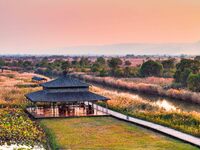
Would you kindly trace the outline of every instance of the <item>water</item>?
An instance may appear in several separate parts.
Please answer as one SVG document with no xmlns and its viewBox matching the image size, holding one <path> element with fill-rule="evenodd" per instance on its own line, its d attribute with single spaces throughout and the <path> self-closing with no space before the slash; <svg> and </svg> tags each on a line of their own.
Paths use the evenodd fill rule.
<svg viewBox="0 0 200 150">
<path fill-rule="evenodd" d="M 103 89 L 111 91 L 116 92 L 121 95 L 125 94 L 135 99 L 143 100 L 148 101 L 148 102 L 156 105 L 160 107 L 161 108 L 163 108 L 168 111 L 175 110 L 180 111 L 191 112 L 195 112 L 200 114 L 200 104 L 196 104 L 191 102 L 188 102 L 181 100 L 165 97 L 158 96 L 154 95 L 150 95 L 133 91 L 134 92 L 128 92 L 124 90 L 115 89 L 108 87 L 98 85 L 94 85 Z"/>
</svg>

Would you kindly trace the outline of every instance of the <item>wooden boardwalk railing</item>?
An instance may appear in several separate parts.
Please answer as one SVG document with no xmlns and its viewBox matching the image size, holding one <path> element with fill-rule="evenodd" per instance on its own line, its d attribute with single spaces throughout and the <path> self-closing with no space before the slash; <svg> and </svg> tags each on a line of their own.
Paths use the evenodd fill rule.
<svg viewBox="0 0 200 150">
<path fill-rule="evenodd" d="M 184 141 L 190 143 L 199 147 L 200 147 L 200 138 L 195 137 L 191 135 L 178 131 L 174 129 L 173 129 L 160 125 L 140 119 L 128 116 L 112 110 L 104 108 L 104 107 L 94 104 L 94 108 L 101 111 L 106 113 L 117 118 L 130 122 L 152 129 L 168 135 Z"/>
</svg>

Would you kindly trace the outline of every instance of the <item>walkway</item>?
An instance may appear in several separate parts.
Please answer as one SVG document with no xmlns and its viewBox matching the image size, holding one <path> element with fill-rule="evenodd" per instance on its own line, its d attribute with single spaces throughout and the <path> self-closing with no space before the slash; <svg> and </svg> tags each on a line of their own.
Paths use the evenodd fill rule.
<svg viewBox="0 0 200 150">
<path fill-rule="evenodd" d="M 122 114 L 112 110 L 108 109 L 105 108 L 98 105 L 94 104 L 94 108 L 110 115 L 123 120 L 137 124 L 151 129 L 156 130 L 160 132 L 171 136 L 182 140 L 186 142 L 190 143 L 199 147 L 200 147 L 200 138 L 195 137 L 191 135 L 178 131 L 174 129 L 173 129 L 160 125 L 139 119 L 125 115 Z"/>
</svg>

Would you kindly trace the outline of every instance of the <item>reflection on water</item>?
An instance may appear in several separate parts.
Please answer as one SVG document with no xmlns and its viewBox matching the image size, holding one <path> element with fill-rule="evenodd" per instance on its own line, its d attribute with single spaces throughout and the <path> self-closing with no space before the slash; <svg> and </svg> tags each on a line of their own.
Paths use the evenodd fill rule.
<svg viewBox="0 0 200 150">
<path fill-rule="evenodd" d="M 175 110 L 189 112 L 196 112 L 200 114 L 200 104 L 196 104 L 191 102 L 188 102 L 181 100 L 170 98 L 153 95 L 150 95 L 137 92 L 134 91 L 128 92 L 124 90 L 115 89 L 108 87 L 98 85 L 94 85 L 96 86 L 110 91 L 116 92 L 121 95 L 125 95 L 124 94 L 128 95 L 132 98 L 140 100 L 147 101 L 156 105 L 167 110 L 168 111 Z"/>
<path fill-rule="evenodd" d="M 172 111 L 179 110 L 178 108 L 173 105 L 173 104 L 168 101 L 164 100 L 159 100 L 153 103 L 161 108 L 163 108 L 168 111 Z"/>
</svg>

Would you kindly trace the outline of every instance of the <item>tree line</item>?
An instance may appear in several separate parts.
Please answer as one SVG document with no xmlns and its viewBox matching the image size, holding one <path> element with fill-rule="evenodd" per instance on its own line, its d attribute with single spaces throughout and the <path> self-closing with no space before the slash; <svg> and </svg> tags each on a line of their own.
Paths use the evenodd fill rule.
<svg viewBox="0 0 200 150">
<path fill-rule="evenodd" d="M 167 77 L 174 78 L 174 82 L 172 87 L 177 88 L 187 88 L 193 91 L 200 92 L 200 56 L 196 56 L 195 59 L 182 59 L 178 62 L 175 58 L 171 58 L 164 60 L 153 60 L 149 59 L 145 61 L 139 66 L 132 66 L 131 62 L 127 60 L 123 62 L 119 57 L 114 57 L 107 60 L 103 57 L 99 57 L 93 62 L 86 57 L 77 58 L 72 60 L 73 61 L 68 61 L 60 59 L 56 59 L 53 61 L 49 61 L 48 56 L 39 61 L 31 61 L 23 60 L 7 62 L 0 58 L 0 66 L 8 66 L 21 67 L 25 71 L 33 71 L 33 69 L 36 73 L 43 74 L 49 76 L 56 76 L 62 73 L 64 70 L 70 72 L 72 71 L 77 72 L 85 72 L 99 76 L 103 76 L 122 77 L 126 78 L 137 77 L 147 77 L 151 76 L 162 77 Z"/>
</svg>

